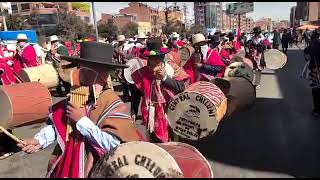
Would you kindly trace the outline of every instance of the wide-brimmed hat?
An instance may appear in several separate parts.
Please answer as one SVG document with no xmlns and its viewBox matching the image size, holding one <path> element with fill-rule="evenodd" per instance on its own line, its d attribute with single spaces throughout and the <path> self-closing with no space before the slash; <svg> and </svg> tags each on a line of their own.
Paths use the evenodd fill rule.
<svg viewBox="0 0 320 180">
<path fill-rule="evenodd" d="M 57 41 L 59 40 L 57 36 L 55 35 L 51 35 L 53 36 L 50 36 L 49 40 L 50 42 Z"/>
<path fill-rule="evenodd" d="M 144 34 L 146 33 L 139 33 L 137 37 L 135 38 L 140 39 L 147 39 L 149 37 Z"/>
<path fill-rule="evenodd" d="M 98 42 L 83 42 L 81 43 L 80 44 L 80 57 L 62 56 L 62 59 L 72 62 L 87 63 L 91 63 L 103 65 L 116 67 L 123 68 L 127 68 L 128 66 L 124 64 L 120 64 L 115 62 L 113 58 L 113 56 L 114 48 L 109 44 Z"/>
<path fill-rule="evenodd" d="M 171 38 L 179 38 L 180 36 L 177 32 L 173 32 L 171 35 Z"/>
<path fill-rule="evenodd" d="M 18 34 L 16 40 L 28 40 L 27 35 L 25 34 L 20 33 L 22 34 Z"/>
<path fill-rule="evenodd" d="M 122 42 L 126 40 L 125 36 L 123 35 L 119 35 L 118 37 L 117 35 L 117 40 L 118 42 Z"/>
<path fill-rule="evenodd" d="M 262 31 L 260 26 L 256 27 L 254 27 L 252 32 L 250 33 L 252 34 L 257 33 L 261 33 Z"/>
<path fill-rule="evenodd" d="M 170 52 L 173 49 L 168 48 L 164 46 L 163 45 L 162 41 L 160 37 L 153 37 L 149 39 L 148 39 L 146 43 L 146 48 L 143 48 L 143 56 L 147 57 L 154 56 L 164 55 Z"/>
<path fill-rule="evenodd" d="M 192 45 L 202 42 L 206 42 L 210 39 L 206 39 L 204 35 L 201 33 L 199 33 L 192 36 Z"/>
</svg>

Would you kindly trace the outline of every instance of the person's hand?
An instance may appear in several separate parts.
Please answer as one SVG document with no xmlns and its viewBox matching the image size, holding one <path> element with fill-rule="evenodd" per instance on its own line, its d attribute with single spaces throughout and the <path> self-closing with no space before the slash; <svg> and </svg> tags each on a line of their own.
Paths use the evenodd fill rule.
<svg viewBox="0 0 320 180">
<path fill-rule="evenodd" d="M 165 77 L 166 73 L 164 68 L 160 67 L 161 68 L 157 68 L 155 71 L 155 77 L 157 80 L 161 80 Z"/>
<path fill-rule="evenodd" d="M 38 152 L 41 147 L 38 140 L 34 138 L 29 139 L 23 140 L 23 142 L 22 143 L 18 143 L 17 146 L 23 149 L 21 150 L 27 153 L 31 153 Z"/>
<path fill-rule="evenodd" d="M 201 53 L 194 53 L 193 55 L 194 63 L 200 63 L 201 61 Z"/>
<path fill-rule="evenodd" d="M 69 105 L 67 107 L 67 116 L 72 120 L 75 122 L 78 122 L 82 117 L 86 116 L 86 111 L 84 107 L 82 106 L 83 107 L 78 107 L 70 102 L 69 101 Z"/>
</svg>

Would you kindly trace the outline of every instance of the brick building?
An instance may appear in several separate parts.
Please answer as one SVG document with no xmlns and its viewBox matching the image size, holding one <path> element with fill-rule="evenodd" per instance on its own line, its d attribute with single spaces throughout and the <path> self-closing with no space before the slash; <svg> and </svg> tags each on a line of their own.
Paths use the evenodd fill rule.
<svg viewBox="0 0 320 180">
<path fill-rule="evenodd" d="M 109 19 L 113 19 L 114 24 L 121 30 L 124 26 L 130 22 L 134 22 L 136 23 L 137 16 L 136 15 L 128 14 L 118 14 L 114 15 L 102 13 L 101 15 L 101 19 L 96 23 L 101 24 L 107 23 Z"/>
<path fill-rule="evenodd" d="M 319 21 L 320 17 L 320 2 L 297 2 L 296 10 L 295 15 L 295 20 L 297 23 L 297 25 L 301 25 L 311 22 Z"/>
<path fill-rule="evenodd" d="M 298 24 L 297 20 L 296 19 L 296 6 L 293 6 L 290 10 L 290 27 L 292 27 L 296 25 L 297 24 Z"/>
</svg>

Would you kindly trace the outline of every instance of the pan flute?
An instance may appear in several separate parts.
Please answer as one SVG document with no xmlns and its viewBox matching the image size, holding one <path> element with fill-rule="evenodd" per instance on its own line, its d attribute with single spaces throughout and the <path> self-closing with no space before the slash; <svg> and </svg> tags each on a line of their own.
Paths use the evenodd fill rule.
<svg viewBox="0 0 320 180">
<path fill-rule="evenodd" d="M 90 92 L 90 87 L 88 86 L 74 86 L 71 91 L 70 102 L 75 105 L 79 107 L 80 107 L 86 104 L 89 98 Z M 72 125 L 70 120 L 69 118 L 67 122 L 67 126 L 66 141 L 70 140 L 69 139 L 69 136 L 72 132 Z"/>
</svg>

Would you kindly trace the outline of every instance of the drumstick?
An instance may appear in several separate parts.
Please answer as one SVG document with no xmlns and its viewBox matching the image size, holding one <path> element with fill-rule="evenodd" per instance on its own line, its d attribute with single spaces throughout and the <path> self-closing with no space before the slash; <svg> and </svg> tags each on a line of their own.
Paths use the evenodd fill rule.
<svg viewBox="0 0 320 180">
<path fill-rule="evenodd" d="M 4 133 L 14 140 L 19 143 L 21 143 L 25 145 L 25 143 L 21 140 L 9 132 L 1 126 L 0 127 L 0 131 L 4 132 Z"/>
</svg>

